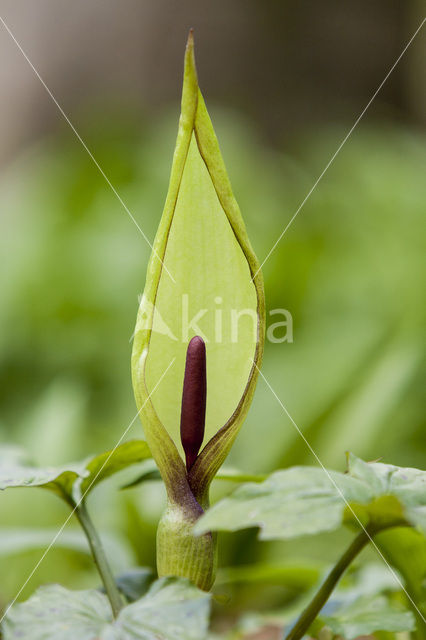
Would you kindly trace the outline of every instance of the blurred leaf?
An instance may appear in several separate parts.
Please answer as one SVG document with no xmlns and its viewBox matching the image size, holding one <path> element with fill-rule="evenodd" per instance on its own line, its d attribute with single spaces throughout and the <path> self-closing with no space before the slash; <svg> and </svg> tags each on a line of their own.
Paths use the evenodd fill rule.
<svg viewBox="0 0 426 640">
<path fill-rule="evenodd" d="M 49 545 L 57 532 L 56 529 L 17 528 L 11 527 L 0 529 L 0 556 L 8 556 L 23 553 L 36 549 L 45 548 Z M 64 530 L 57 540 L 55 546 L 82 553 L 90 554 L 89 546 L 86 538 L 81 530 Z"/>
<path fill-rule="evenodd" d="M 44 549 L 49 546 L 56 537 L 58 532 L 56 528 L 24 528 L 9 527 L 0 529 L 0 556 L 7 557 L 38 549 Z M 133 552 L 127 539 L 115 532 L 102 531 L 100 535 L 106 554 L 110 558 L 113 571 L 122 571 L 133 564 L 135 560 Z M 55 547 L 66 549 L 91 556 L 90 550 L 87 539 L 82 531 L 78 529 L 66 529 L 55 541 Z"/>
<path fill-rule="evenodd" d="M 365 566 L 351 574 L 337 586 L 335 596 L 323 608 L 321 618 L 311 625 L 311 634 L 317 634 L 321 631 L 320 640 L 327 640 L 331 637 L 324 632 L 325 617 L 333 617 L 336 611 L 344 610 L 362 598 L 369 601 L 379 601 L 378 596 L 391 592 L 400 591 L 399 583 L 384 564 L 374 564 Z M 241 632 L 234 638 L 252 637 L 252 634 L 259 633 L 260 637 L 265 629 L 272 626 L 278 629 L 290 629 L 293 622 L 299 617 L 300 613 L 309 603 L 316 592 L 318 584 L 314 584 L 309 590 L 288 602 L 282 607 L 267 610 L 247 611 L 238 619 L 234 628 Z"/>
<path fill-rule="evenodd" d="M 54 381 L 47 386 L 33 403 L 29 404 L 25 417 L 20 420 L 20 442 L 26 450 L 30 451 L 33 458 L 43 465 L 53 459 L 59 464 L 65 463 L 71 459 L 77 459 L 81 454 L 81 440 L 88 422 L 85 413 L 87 409 L 87 391 L 81 383 L 62 377 L 55 377 Z"/>
<path fill-rule="evenodd" d="M 73 463 L 56 467 L 37 467 L 33 465 L 26 452 L 16 447 L 10 446 L 2 446 L 0 449 L 0 490 L 15 487 L 42 487 L 50 490 L 65 498 L 72 496 L 73 486 L 77 479 L 85 477 L 89 475 L 85 462 Z"/>
<path fill-rule="evenodd" d="M 119 589 L 129 602 L 134 602 L 143 596 L 147 591 L 155 578 L 154 572 L 151 568 L 145 567 L 134 567 L 114 578 Z"/>
<path fill-rule="evenodd" d="M 365 516 L 368 522 L 375 522 L 378 526 L 387 525 L 388 521 L 404 524 L 403 520 L 426 531 L 426 471 L 410 468 L 403 468 L 392 465 L 380 463 L 368 463 L 349 453 L 348 462 L 348 472 L 350 476 L 366 483 L 371 489 L 375 499 L 365 510 Z M 363 509 L 355 508 L 359 517 L 363 516 Z"/>
<path fill-rule="evenodd" d="M 103 480 L 131 465 L 139 463 L 152 457 L 146 441 L 140 440 L 133 440 L 124 443 L 112 450 L 101 454 L 91 459 L 86 463 L 86 467 L 90 474 L 83 479 L 81 486 L 81 493 L 83 494 L 90 488 L 91 489 Z"/>
<path fill-rule="evenodd" d="M 272 564 L 262 564 L 257 564 L 224 568 L 220 569 L 215 582 L 215 586 L 235 583 L 254 584 L 258 585 L 263 584 L 277 584 L 291 589 L 300 590 L 306 590 L 314 586 L 318 581 L 322 573 L 320 568 L 306 563 L 290 564 L 286 565 Z"/>
<path fill-rule="evenodd" d="M 199 520 L 195 527 L 197 534 L 212 530 L 236 530 L 256 526 L 260 527 L 260 538 L 265 539 L 282 539 L 328 531 L 338 528 L 343 522 L 356 522 L 351 511 L 346 506 L 347 502 L 364 524 L 379 528 L 389 526 L 426 524 L 424 517 L 426 513 L 426 472 L 379 463 L 368 464 L 350 454 L 348 475 L 332 471 L 326 473 L 323 469 L 311 467 L 296 467 L 274 473 L 262 483 L 244 485 L 215 505 Z"/>
<path fill-rule="evenodd" d="M 382 452 L 381 446 L 374 446 L 385 432 L 389 418 L 406 393 L 421 362 L 421 354 L 416 340 L 407 341 L 406 337 L 392 334 L 381 349 L 371 349 L 367 356 L 362 375 L 354 376 L 348 393 L 342 397 L 336 397 L 337 406 L 331 408 L 331 414 L 320 427 L 317 438 L 327 444 L 327 459 L 336 459 L 343 450 L 358 447 L 360 442 L 364 451 L 375 450 Z"/>
<path fill-rule="evenodd" d="M 95 590 L 79 591 L 70 591 L 59 585 L 49 585 L 39 588 L 28 601 L 14 605 L 7 614 L 2 625 L 2 629 L 4 640 L 14 640 L 18 638 L 25 640 L 76 640 L 89 640 L 102 639 L 100 634 L 107 624 L 112 623 L 112 615 L 111 608 L 106 596 Z"/>
<path fill-rule="evenodd" d="M 161 475 L 154 460 L 153 459 L 149 459 L 141 464 L 141 471 L 136 478 L 128 483 L 121 487 L 123 490 L 133 488 L 147 481 L 162 481 Z"/>
<path fill-rule="evenodd" d="M 389 563 L 397 569 L 401 575 L 404 581 L 405 587 L 410 597 L 406 601 L 413 609 L 416 616 L 420 616 L 416 608 L 420 609 L 422 615 L 426 618 L 426 538 L 421 532 L 408 528 L 397 528 L 385 531 L 376 536 L 375 541 Z M 412 606 L 414 601 L 416 607 Z"/>
<path fill-rule="evenodd" d="M 51 490 L 70 503 L 75 503 L 104 479 L 129 466 L 142 461 L 150 457 L 150 453 L 146 442 L 139 440 L 134 440 L 122 444 L 112 450 L 78 463 L 73 463 L 56 467 L 34 467 L 24 451 L 16 447 L 4 446 L 0 447 L 0 490 L 15 487 L 39 487 Z"/>
<path fill-rule="evenodd" d="M 224 480 L 237 483 L 246 482 L 263 482 L 267 477 L 266 475 L 246 473 L 232 467 L 222 467 L 215 476 L 215 479 Z M 146 481 L 161 480 L 161 475 L 157 468 L 154 460 L 148 460 L 144 463 L 142 473 L 135 479 L 121 488 L 124 489 L 133 488 Z"/>
<path fill-rule="evenodd" d="M 342 602 L 351 602 L 362 596 L 367 596 L 371 597 L 401 590 L 401 584 L 398 578 L 389 568 L 384 562 L 379 563 L 370 563 L 363 565 L 355 571 L 346 576 L 339 584 L 337 588 L 338 597 L 335 598 Z"/>
<path fill-rule="evenodd" d="M 392 608 L 384 597 L 373 598 L 369 597 L 362 597 L 349 604 L 337 605 L 331 601 L 326 605 L 326 609 L 331 609 L 336 606 L 333 612 L 329 615 L 320 614 L 319 618 L 312 624 L 314 630 L 325 626 L 330 628 L 336 634 L 347 640 L 352 640 L 358 636 L 367 635 L 376 631 L 390 631 L 394 632 L 405 631 L 411 631 L 415 629 L 415 622 L 412 613 L 407 611 L 399 611 Z"/>
<path fill-rule="evenodd" d="M 51 585 L 39 588 L 35 594 L 26 602 L 16 605 L 8 612 L 3 625 L 4 640 L 14 640 L 18 637 L 22 640 L 99 640 L 156 640 L 161 637 L 165 640 L 201 640 L 206 637 L 208 624 L 210 595 L 197 589 L 187 581 L 181 579 L 163 578 L 154 583 L 146 595 L 136 602 L 123 608 L 117 619 L 113 621 L 110 607 L 106 596 L 96 591 L 70 591 L 58 585 Z"/>
<path fill-rule="evenodd" d="M 211 595 L 198 589 L 187 580 L 174 578 L 162 578 L 154 583 L 145 597 L 124 609 L 117 621 L 117 626 L 130 631 L 135 635 L 130 637 L 153 640 L 159 637 L 172 640 L 178 639 L 187 640 L 201 640 L 206 636 L 208 628 Z"/>
<path fill-rule="evenodd" d="M 231 481 L 236 483 L 249 482 L 255 482 L 259 483 L 264 481 L 268 476 L 264 474 L 252 474 L 245 472 L 233 467 L 222 467 L 218 472 L 215 477 L 215 479 Z"/>
</svg>

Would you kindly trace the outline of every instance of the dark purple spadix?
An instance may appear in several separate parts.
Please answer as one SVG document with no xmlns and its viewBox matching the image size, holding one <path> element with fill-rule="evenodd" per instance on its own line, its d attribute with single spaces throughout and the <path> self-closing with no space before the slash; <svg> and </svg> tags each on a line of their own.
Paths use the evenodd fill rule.
<svg viewBox="0 0 426 640">
<path fill-rule="evenodd" d="M 182 398 L 180 431 L 182 445 L 185 453 L 187 470 L 189 471 L 196 459 L 204 438 L 206 405 L 206 393 L 207 389 L 206 376 L 206 350 L 204 341 L 201 337 L 195 336 L 190 341 L 187 349 Z"/>
</svg>

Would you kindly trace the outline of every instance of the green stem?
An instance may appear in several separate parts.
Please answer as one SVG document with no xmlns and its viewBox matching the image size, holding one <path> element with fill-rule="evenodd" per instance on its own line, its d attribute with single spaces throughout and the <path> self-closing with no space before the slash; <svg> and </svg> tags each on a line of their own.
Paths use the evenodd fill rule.
<svg viewBox="0 0 426 640">
<path fill-rule="evenodd" d="M 359 533 L 335 565 L 314 597 L 309 604 L 301 614 L 295 625 L 287 635 L 285 640 L 300 640 L 307 631 L 319 613 L 343 574 L 356 556 L 364 547 L 369 542 L 370 538 L 367 532 L 364 530 Z"/>
<path fill-rule="evenodd" d="M 119 612 L 123 606 L 123 602 L 115 581 L 99 536 L 89 515 L 84 500 L 75 507 L 75 513 L 87 537 L 94 560 L 101 578 L 115 618 L 117 617 Z"/>
</svg>

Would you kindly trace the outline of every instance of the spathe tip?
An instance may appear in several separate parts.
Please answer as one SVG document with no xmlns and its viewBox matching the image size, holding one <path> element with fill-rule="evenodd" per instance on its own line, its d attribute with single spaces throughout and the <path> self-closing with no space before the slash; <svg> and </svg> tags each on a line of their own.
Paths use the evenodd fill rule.
<svg viewBox="0 0 426 640">
<path fill-rule="evenodd" d="M 187 48 L 193 48 L 194 46 L 194 28 L 191 27 L 189 30 L 188 34 L 187 43 Z"/>
</svg>

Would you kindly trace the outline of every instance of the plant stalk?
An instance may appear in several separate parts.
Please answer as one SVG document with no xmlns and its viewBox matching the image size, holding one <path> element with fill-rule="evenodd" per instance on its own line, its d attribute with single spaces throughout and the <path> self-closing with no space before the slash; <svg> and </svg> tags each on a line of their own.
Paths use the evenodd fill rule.
<svg viewBox="0 0 426 640">
<path fill-rule="evenodd" d="M 294 626 L 284 640 L 300 640 L 306 633 L 328 599 L 343 574 L 353 560 L 369 541 L 370 537 L 366 531 L 362 530 L 353 541 L 332 569 L 314 597 L 302 613 Z"/>
<path fill-rule="evenodd" d="M 157 531 L 157 568 L 159 577 L 166 576 L 177 576 L 187 578 L 201 590 L 209 591 L 214 583 L 216 568 L 216 560 L 217 538 L 215 534 L 207 533 L 197 537 L 192 531 L 194 524 L 203 513 L 203 509 L 191 494 L 180 505 L 169 501 L 167 508 L 159 523 Z"/>
<path fill-rule="evenodd" d="M 106 594 L 110 602 L 114 618 L 116 618 L 123 605 L 122 599 L 116 584 L 101 541 L 97 531 L 89 515 L 84 500 L 75 506 L 75 513 L 85 533 L 97 568 L 106 592 Z"/>
</svg>

